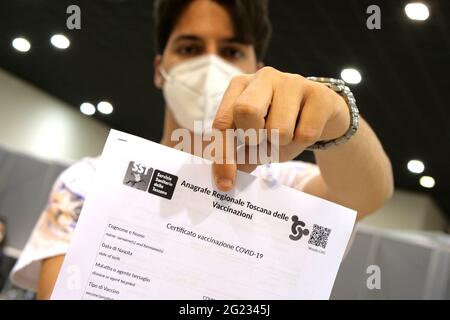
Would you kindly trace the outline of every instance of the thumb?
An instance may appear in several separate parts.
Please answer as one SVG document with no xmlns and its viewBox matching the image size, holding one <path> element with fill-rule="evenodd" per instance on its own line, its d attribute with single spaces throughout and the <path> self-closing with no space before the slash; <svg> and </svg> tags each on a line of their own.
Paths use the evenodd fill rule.
<svg viewBox="0 0 450 320">
<path fill-rule="evenodd" d="M 236 178 L 237 167 L 235 163 L 229 164 L 224 164 L 212 163 L 212 170 L 213 178 L 215 182 L 218 189 L 224 192 L 230 191 L 234 186 Z"/>
</svg>

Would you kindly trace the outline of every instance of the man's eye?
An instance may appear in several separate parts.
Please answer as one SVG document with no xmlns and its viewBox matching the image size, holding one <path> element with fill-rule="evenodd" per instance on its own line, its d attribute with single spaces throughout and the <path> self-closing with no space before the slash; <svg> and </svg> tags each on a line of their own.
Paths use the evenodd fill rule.
<svg viewBox="0 0 450 320">
<path fill-rule="evenodd" d="M 186 46 L 182 46 L 177 49 L 177 53 L 181 55 L 191 56 L 192 55 L 196 55 L 200 54 L 201 50 L 202 49 L 198 46 L 194 45 L 184 45 Z"/>
<path fill-rule="evenodd" d="M 243 54 L 242 50 L 232 47 L 222 48 L 222 54 L 225 58 L 230 59 L 239 59 L 243 57 L 244 56 L 244 52 Z"/>
</svg>

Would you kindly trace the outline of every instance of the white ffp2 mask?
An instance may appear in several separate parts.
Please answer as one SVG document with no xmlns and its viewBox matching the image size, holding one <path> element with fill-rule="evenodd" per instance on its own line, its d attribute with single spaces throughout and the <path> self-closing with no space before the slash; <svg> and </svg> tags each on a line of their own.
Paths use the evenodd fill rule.
<svg viewBox="0 0 450 320">
<path fill-rule="evenodd" d="M 203 126 L 202 131 L 210 129 L 216 113 L 223 96 L 232 78 L 235 76 L 243 73 L 240 69 L 215 55 L 206 55 L 196 58 L 187 60 L 176 65 L 168 72 L 161 68 L 161 73 L 165 81 L 163 87 L 163 92 L 165 99 L 175 118 L 179 125 L 194 132 L 194 121 L 202 121 Z"/>
</svg>

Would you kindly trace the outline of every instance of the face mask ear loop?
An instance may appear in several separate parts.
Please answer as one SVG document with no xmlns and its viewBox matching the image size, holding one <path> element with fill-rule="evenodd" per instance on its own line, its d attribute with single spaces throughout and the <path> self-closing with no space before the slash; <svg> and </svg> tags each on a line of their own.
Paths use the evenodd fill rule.
<svg viewBox="0 0 450 320">
<path fill-rule="evenodd" d="M 160 70 L 161 75 L 165 81 L 170 81 L 170 77 L 168 73 L 165 71 L 163 67 L 161 67 Z"/>
</svg>

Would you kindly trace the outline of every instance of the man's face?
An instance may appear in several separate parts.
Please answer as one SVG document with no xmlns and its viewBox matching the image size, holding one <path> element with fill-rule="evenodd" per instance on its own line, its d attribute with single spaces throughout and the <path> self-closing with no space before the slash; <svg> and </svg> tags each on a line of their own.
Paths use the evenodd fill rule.
<svg viewBox="0 0 450 320">
<path fill-rule="evenodd" d="M 171 34 L 163 54 L 155 58 L 155 84 L 158 88 L 162 88 L 163 80 L 160 73 L 161 66 L 167 71 L 171 69 L 175 64 L 206 54 L 214 54 L 233 64 L 239 68 L 245 73 L 252 73 L 256 72 L 259 66 L 256 57 L 253 45 L 245 44 L 236 41 L 231 18 L 225 8 L 213 1 L 209 0 L 193 0 L 186 8 L 180 17 Z"/>
</svg>

